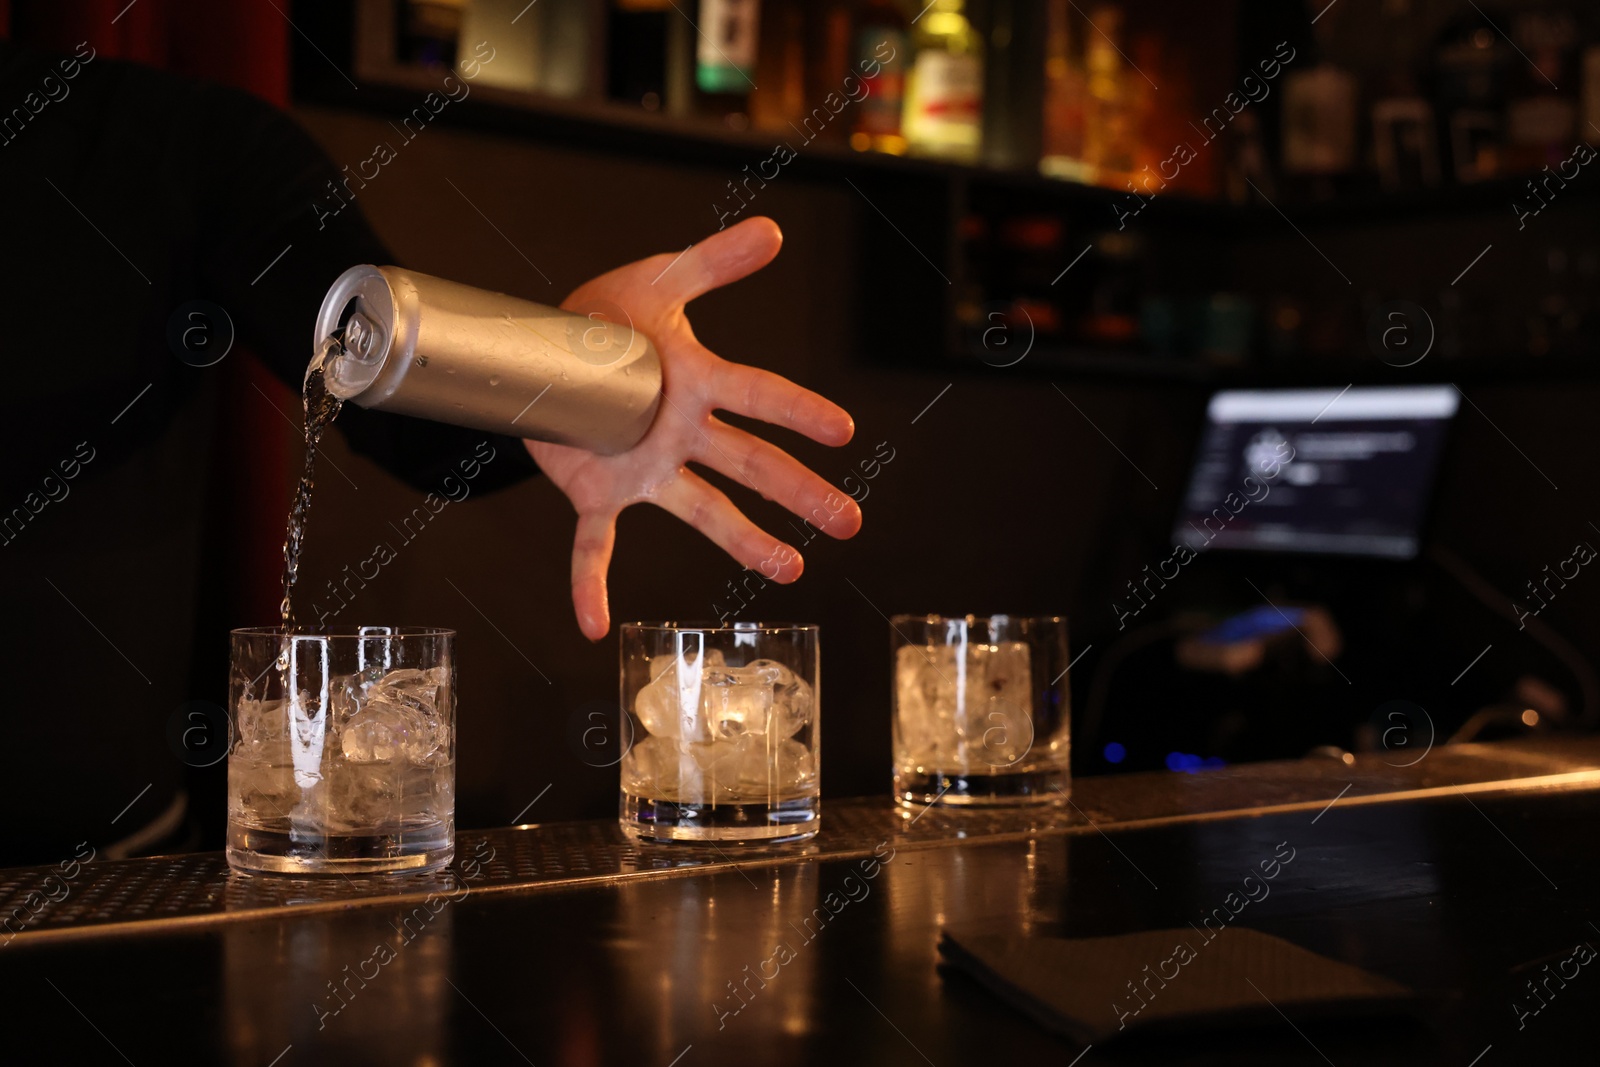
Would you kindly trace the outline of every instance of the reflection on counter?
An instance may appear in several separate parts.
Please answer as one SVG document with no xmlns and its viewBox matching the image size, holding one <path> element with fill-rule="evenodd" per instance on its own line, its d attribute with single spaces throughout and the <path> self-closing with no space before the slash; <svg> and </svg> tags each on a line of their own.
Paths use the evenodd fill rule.
<svg viewBox="0 0 1600 1067">
<path fill-rule="evenodd" d="M 1067 885 L 1069 838 L 1056 837 L 1026 841 L 1026 848 L 976 845 L 954 848 L 940 858 L 939 868 L 931 868 L 915 853 L 905 853 L 904 862 L 890 865 L 884 881 L 887 904 L 887 955 L 918 997 L 936 998 L 943 995 L 938 940 L 949 929 L 1029 936 L 1040 930 L 1051 931 L 1062 921 L 1064 900 L 1051 895 L 1048 887 Z"/>
<path fill-rule="evenodd" d="M 274 1062 L 288 1045 L 316 1040 L 321 1048 L 347 1052 L 357 1061 L 434 1063 L 444 1060 L 454 908 L 482 883 L 496 851 L 482 838 L 454 867 L 428 875 L 362 878 L 367 888 L 407 898 L 394 907 L 347 909 L 310 917 L 293 926 L 270 923 L 227 924 L 223 934 L 223 985 L 227 1033 L 239 1062 Z M 241 911 L 348 900 L 351 878 L 291 878 L 230 873 L 224 892 L 225 910 Z M 410 1028 L 403 1036 L 393 1020 L 405 1018 Z"/>
<path fill-rule="evenodd" d="M 624 959 L 620 981 L 627 1003 L 653 1005 L 650 1015 L 662 1022 L 656 1048 L 669 1059 L 704 1030 L 722 1031 L 748 1024 L 752 1033 L 775 1026 L 788 1036 L 802 1036 L 814 1014 L 815 952 L 806 948 L 826 920 L 817 866 L 808 864 L 744 872 L 744 877 L 719 878 L 711 888 L 683 880 L 667 888 L 646 884 L 626 886 L 618 897 L 618 922 L 630 950 Z M 738 896 L 737 904 L 726 906 L 728 896 Z M 679 1019 L 689 1025 L 675 1033 Z"/>
<path fill-rule="evenodd" d="M 408 1063 L 444 1062 L 446 1055 L 446 1030 L 454 994 L 446 983 L 451 952 L 454 898 L 440 895 L 402 911 L 364 910 L 306 917 L 294 924 L 230 924 L 223 932 L 223 1024 L 236 1062 L 272 1063 L 288 1045 L 316 1045 L 321 1051 L 357 1062 Z"/>
</svg>

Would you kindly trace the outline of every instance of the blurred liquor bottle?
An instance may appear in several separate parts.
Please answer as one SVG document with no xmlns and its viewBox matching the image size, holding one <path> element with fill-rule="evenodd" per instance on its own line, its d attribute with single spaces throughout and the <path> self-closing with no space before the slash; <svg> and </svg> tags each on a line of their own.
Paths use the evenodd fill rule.
<svg viewBox="0 0 1600 1067">
<path fill-rule="evenodd" d="M 963 0 L 934 0 L 912 25 L 914 54 L 907 84 L 902 123 L 910 153 L 975 163 L 981 150 L 982 96 L 982 40 L 965 14 Z"/>
<path fill-rule="evenodd" d="M 399 59 L 402 63 L 424 66 L 451 66 L 455 64 L 463 14 L 467 0 L 404 0 L 401 6 L 400 30 L 398 43 Z"/>
<path fill-rule="evenodd" d="M 1439 134 L 1448 171 L 1457 182 L 1466 184 L 1494 178 L 1505 173 L 1504 149 L 1504 107 L 1511 63 L 1519 61 L 1509 43 L 1473 11 L 1448 22 L 1436 37 L 1432 55 L 1433 98 L 1438 114 Z"/>
<path fill-rule="evenodd" d="M 668 93 L 668 60 L 671 19 L 682 20 L 672 8 L 671 0 L 612 0 L 609 11 L 606 45 L 606 77 L 608 98 L 619 102 L 637 105 L 649 111 L 661 111 L 666 104 Z"/>
<path fill-rule="evenodd" d="M 782 131 L 801 121 L 807 110 L 807 82 L 808 40 L 805 0 L 767 0 L 762 11 L 757 61 L 749 103 L 752 127 L 764 131 Z"/>
<path fill-rule="evenodd" d="M 1133 74 L 1124 58 L 1126 12 L 1122 4 L 1102 3 L 1088 9 L 1086 21 L 1091 24 L 1084 45 L 1086 88 L 1083 147 L 1083 158 L 1097 184 L 1121 186 L 1133 169 L 1140 135 Z"/>
<path fill-rule="evenodd" d="M 1167 4 L 1137 0 L 1128 5 L 1130 71 L 1126 71 L 1134 173 L 1117 185 L 1125 189 L 1129 179 L 1142 195 L 1178 193 L 1204 199 L 1219 199 L 1230 157 L 1238 159 L 1250 148 L 1258 150 L 1258 109 L 1274 90 L 1255 67 L 1243 78 L 1238 65 L 1237 4 L 1231 0 L 1208 0 L 1207 4 L 1173 10 Z"/>
<path fill-rule="evenodd" d="M 1213 198 L 1220 194 L 1224 148 L 1210 147 L 1251 102 L 1239 94 L 1234 76 L 1234 2 L 1216 0 L 1192 12 L 1150 2 L 1080 4 L 1075 0 L 1049 0 L 1045 10 L 1043 140 L 1039 167 L 1046 175 L 1126 190 L 1130 183 L 1142 196 L 1177 191 Z"/>
<path fill-rule="evenodd" d="M 1326 59 L 1304 69 L 1291 69 L 1284 74 L 1283 94 L 1282 169 L 1287 192 L 1296 199 L 1324 200 L 1347 188 L 1359 162 L 1359 85 L 1353 73 Z"/>
<path fill-rule="evenodd" d="M 589 46 L 594 28 L 590 23 L 594 13 L 586 0 L 541 0 L 532 6 L 525 0 L 469 0 L 463 11 L 458 39 L 467 43 L 464 51 L 469 53 L 481 42 L 491 42 L 495 61 L 482 65 L 476 78 L 482 84 L 571 98 L 583 95 L 589 87 Z"/>
<path fill-rule="evenodd" d="M 603 90 L 597 61 L 597 48 L 603 36 L 604 10 L 586 0 L 541 0 L 545 9 L 539 22 L 541 66 L 539 73 L 539 90 L 551 95 L 572 98 L 584 97 L 597 98 Z"/>
<path fill-rule="evenodd" d="M 802 117 L 795 124 L 802 127 L 802 136 L 817 138 L 838 145 L 844 145 L 850 137 L 866 98 L 866 74 L 855 64 L 853 35 L 855 10 L 852 0 L 805 0 L 804 47 L 806 51 L 804 75 Z M 849 100 L 848 109 L 828 122 L 818 135 L 809 131 L 822 118 L 816 113 L 819 107 L 825 108 L 830 94 Z"/>
<path fill-rule="evenodd" d="M 856 17 L 852 35 L 851 72 L 862 78 L 865 94 L 858 105 L 850 139 L 851 146 L 862 151 L 871 150 L 900 155 L 907 151 L 907 141 L 901 126 L 905 110 L 906 75 L 913 59 L 908 17 L 897 0 L 865 0 Z"/>
<path fill-rule="evenodd" d="M 754 77 L 759 54 L 760 0 L 701 0 L 694 18 L 695 41 L 693 90 L 687 111 L 694 114 L 720 117 L 733 129 L 747 129 L 750 96 L 756 85 Z"/>
<path fill-rule="evenodd" d="M 984 43 L 982 98 L 989 103 L 983 108 L 981 137 L 983 162 L 988 166 L 1017 172 L 1038 166 L 1042 154 L 1043 108 L 1046 56 L 1044 25 L 1046 10 L 1037 0 L 985 0 L 975 5 L 973 17 Z"/>
<path fill-rule="evenodd" d="M 1390 191 L 1436 188 L 1442 181 L 1434 108 L 1421 91 L 1416 74 L 1416 60 L 1421 51 L 1416 38 L 1418 27 L 1412 0 L 1385 0 L 1381 11 L 1382 72 L 1377 79 L 1375 97 L 1371 109 L 1371 132 L 1374 158 L 1381 187 Z"/>
<path fill-rule="evenodd" d="M 1569 10 L 1549 9 L 1522 12 L 1513 21 L 1510 33 L 1526 55 L 1527 62 L 1514 66 L 1506 108 L 1506 164 L 1513 174 L 1537 171 L 1546 165 L 1555 166 L 1573 153 L 1579 112 L 1579 38 L 1576 18 Z"/>
<path fill-rule="evenodd" d="M 1074 0 L 1047 0 L 1045 37 L 1045 77 L 1040 171 L 1045 175 L 1085 183 L 1098 182 L 1097 170 L 1087 162 L 1088 73 L 1086 48 L 1091 31 Z"/>
</svg>

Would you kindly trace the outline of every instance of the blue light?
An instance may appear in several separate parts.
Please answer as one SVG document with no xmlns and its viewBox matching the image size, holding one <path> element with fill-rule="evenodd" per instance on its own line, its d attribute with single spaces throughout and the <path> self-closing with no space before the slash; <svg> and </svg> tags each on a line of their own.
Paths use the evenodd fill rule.
<svg viewBox="0 0 1600 1067">
<path fill-rule="evenodd" d="M 1115 742 L 1110 742 L 1105 745 L 1103 752 L 1104 758 L 1109 762 L 1113 764 L 1120 764 L 1126 758 L 1126 749 L 1122 744 Z"/>
<path fill-rule="evenodd" d="M 1169 771 L 1178 771 L 1182 769 L 1184 757 L 1182 753 L 1174 751 L 1168 753 L 1165 759 L 1165 765 Z"/>
</svg>

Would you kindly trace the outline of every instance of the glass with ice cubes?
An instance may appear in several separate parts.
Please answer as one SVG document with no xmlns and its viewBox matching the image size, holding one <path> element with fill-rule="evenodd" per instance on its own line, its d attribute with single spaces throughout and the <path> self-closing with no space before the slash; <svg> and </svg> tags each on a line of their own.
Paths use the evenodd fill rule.
<svg viewBox="0 0 1600 1067">
<path fill-rule="evenodd" d="M 893 749 L 895 797 L 904 805 L 974 806 L 1064 803 L 1069 787 L 1070 711 L 1066 678 L 1069 663 L 1066 621 L 1060 617 L 900 615 L 891 619 L 894 691 Z"/>
<path fill-rule="evenodd" d="M 433 628 L 367 627 L 335 633 L 298 633 L 276 627 L 233 630 L 229 706 L 233 733 L 228 770 L 227 859 L 240 870 L 299 874 L 425 871 L 448 865 L 454 849 L 455 696 L 454 631 Z"/>
<path fill-rule="evenodd" d="M 625 832 L 639 839 L 665 841 L 771 842 L 809 839 L 819 828 L 819 632 L 816 626 L 738 622 L 730 626 L 634 623 L 621 628 L 621 699 L 631 727 L 629 748 L 621 761 L 620 822 Z"/>
</svg>

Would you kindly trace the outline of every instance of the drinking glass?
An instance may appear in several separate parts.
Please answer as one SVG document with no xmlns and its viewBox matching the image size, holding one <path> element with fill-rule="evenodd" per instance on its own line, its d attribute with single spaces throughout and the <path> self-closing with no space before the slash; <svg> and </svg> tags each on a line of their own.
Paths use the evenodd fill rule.
<svg viewBox="0 0 1600 1067">
<path fill-rule="evenodd" d="M 894 694 L 893 748 L 895 797 L 903 804 L 970 806 L 1064 803 L 1069 786 L 1070 715 L 1068 692 L 1064 682 L 1069 661 L 1066 621 L 1060 617 L 897 615 L 890 621 Z"/>
<path fill-rule="evenodd" d="M 621 628 L 621 698 L 631 729 L 631 744 L 621 762 L 620 823 L 627 834 L 644 840 L 762 842 L 802 840 L 814 836 L 819 826 L 819 631 L 817 626 L 753 623 L 703 626 L 669 623 L 630 623 Z"/>
<path fill-rule="evenodd" d="M 229 754 L 227 859 L 241 870 L 302 874 L 433 870 L 451 862 L 454 845 L 455 698 L 454 631 L 434 628 L 364 627 L 349 632 L 299 633 L 274 627 L 233 630 L 229 704 L 233 739 Z"/>
</svg>

